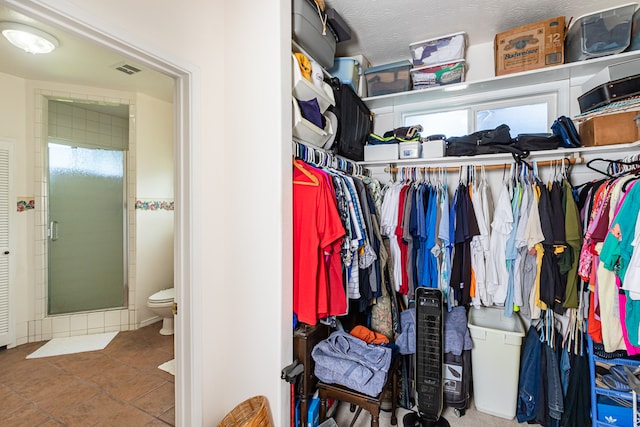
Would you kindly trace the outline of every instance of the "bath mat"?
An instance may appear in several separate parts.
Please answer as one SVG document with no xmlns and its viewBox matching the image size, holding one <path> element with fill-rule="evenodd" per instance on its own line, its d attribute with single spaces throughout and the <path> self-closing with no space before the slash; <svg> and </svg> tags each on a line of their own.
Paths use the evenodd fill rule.
<svg viewBox="0 0 640 427">
<path fill-rule="evenodd" d="M 29 359 L 38 358 L 92 351 L 101 350 L 105 348 L 117 334 L 117 331 L 100 334 L 76 336 L 72 337 L 56 338 L 52 339 L 25 358 Z"/>
<path fill-rule="evenodd" d="M 175 359 L 173 359 L 160 365 L 158 368 L 170 374 L 175 376 Z"/>
</svg>

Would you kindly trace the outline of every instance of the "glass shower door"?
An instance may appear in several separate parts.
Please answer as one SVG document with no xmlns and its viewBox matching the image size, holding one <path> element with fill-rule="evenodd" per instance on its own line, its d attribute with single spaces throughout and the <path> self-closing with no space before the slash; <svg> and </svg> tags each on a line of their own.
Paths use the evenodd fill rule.
<svg viewBox="0 0 640 427">
<path fill-rule="evenodd" d="M 59 314 L 121 307 L 125 306 L 125 212 L 125 202 L 124 151 L 95 149 L 49 143 L 49 201 L 48 290 L 48 314 Z"/>
</svg>

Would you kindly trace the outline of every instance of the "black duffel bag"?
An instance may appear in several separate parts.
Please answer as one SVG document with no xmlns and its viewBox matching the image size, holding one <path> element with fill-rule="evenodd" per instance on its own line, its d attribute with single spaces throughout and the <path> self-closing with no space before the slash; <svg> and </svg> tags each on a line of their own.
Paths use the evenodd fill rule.
<svg viewBox="0 0 640 427">
<path fill-rule="evenodd" d="M 515 138 L 511 138 L 510 129 L 505 123 L 494 129 L 478 131 L 466 136 L 446 138 L 447 145 L 446 152 L 446 156 L 471 156 L 483 154 L 511 153 L 518 159 L 523 159 L 527 157 L 530 151 L 549 150 L 558 148 L 561 144 L 561 139 L 558 135 L 543 133 L 520 134 Z"/>
<path fill-rule="evenodd" d="M 338 127 L 334 130 L 335 138 L 332 150 L 337 154 L 355 161 L 360 161 L 364 160 L 364 147 L 368 136 L 371 134 L 373 126 L 373 119 L 370 110 L 350 86 L 342 83 L 336 78 L 332 78 L 328 81 L 332 88 L 336 104 L 328 109 L 336 115 L 338 122 Z"/>
<path fill-rule="evenodd" d="M 520 156 L 525 156 L 524 151 L 514 147 L 510 133 L 510 129 L 506 124 L 502 124 L 494 129 L 478 131 L 465 136 L 446 138 L 446 156 L 471 156 L 483 154 L 510 153 L 516 154 Z"/>
<path fill-rule="evenodd" d="M 514 145 L 515 147 L 524 151 L 530 151 L 549 150 L 558 148 L 561 144 L 561 139 L 558 135 L 547 133 L 540 133 L 538 134 L 519 134 L 514 140 Z"/>
</svg>

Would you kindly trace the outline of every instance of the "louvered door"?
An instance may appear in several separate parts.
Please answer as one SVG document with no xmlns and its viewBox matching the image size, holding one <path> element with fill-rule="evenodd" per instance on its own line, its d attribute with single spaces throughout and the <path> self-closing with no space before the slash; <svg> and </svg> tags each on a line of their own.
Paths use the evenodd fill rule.
<svg viewBox="0 0 640 427">
<path fill-rule="evenodd" d="M 13 326 L 11 321 L 10 304 L 10 262 L 11 258 L 9 237 L 10 239 L 10 220 L 11 214 L 10 205 L 11 201 L 10 180 L 10 169 L 11 147 L 10 143 L 0 140 L 0 346 L 4 346 L 11 343 Z"/>
</svg>

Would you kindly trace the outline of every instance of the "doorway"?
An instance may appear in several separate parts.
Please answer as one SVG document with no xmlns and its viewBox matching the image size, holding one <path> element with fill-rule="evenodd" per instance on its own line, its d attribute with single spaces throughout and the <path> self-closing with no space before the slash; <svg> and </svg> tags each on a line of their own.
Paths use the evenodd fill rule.
<svg viewBox="0 0 640 427">
<path fill-rule="evenodd" d="M 194 268 L 194 247 L 198 247 L 198 238 L 192 234 L 193 223 L 198 221 L 200 214 L 192 208 L 193 177 L 198 176 L 199 167 L 194 158 L 200 144 L 192 129 L 200 127 L 201 119 L 195 112 L 194 94 L 201 93 L 199 70 L 191 64 L 183 63 L 161 49 L 126 34 L 116 37 L 112 35 L 113 28 L 108 26 L 100 18 L 82 14 L 70 4 L 56 3 L 55 6 L 34 0 L 0 0 L 0 5 L 5 5 L 25 16 L 32 22 L 40 22 L 68 35 L 92 44 L 92 48 L 108 50 L 123 57 L 135 60 L 140 64 L 161 73 L 173 82 L 173 90 L 175 127 L 172 135 L 175 141 L 175 233 L 174 286 L 179 310 L 176 319 L 175 351 L 176 363 L 176 423 L 180 425 L 200 425 L 202 418 L 202 366 L 198 362 L 202 344 L 202 324 L 199 320 L 203 314 L 200 301 L 201 281 Z M 42 108 L 37 92 L 35 97 L 28 96 L 27 100 L 33 111 Z M 44 145 L 36 144 L 36 163 L 40 155 L 37 147 Z M 81 59 L 83 65 L 88 65 L 87 60 Z M 35 289 L 36 296 L 41 293 L 39 289 Z M 36 124 L 34 130 L 43 125 Z M 36 132 L 34 137 L 38 138 L 40 133 Z"/>
</svg>

